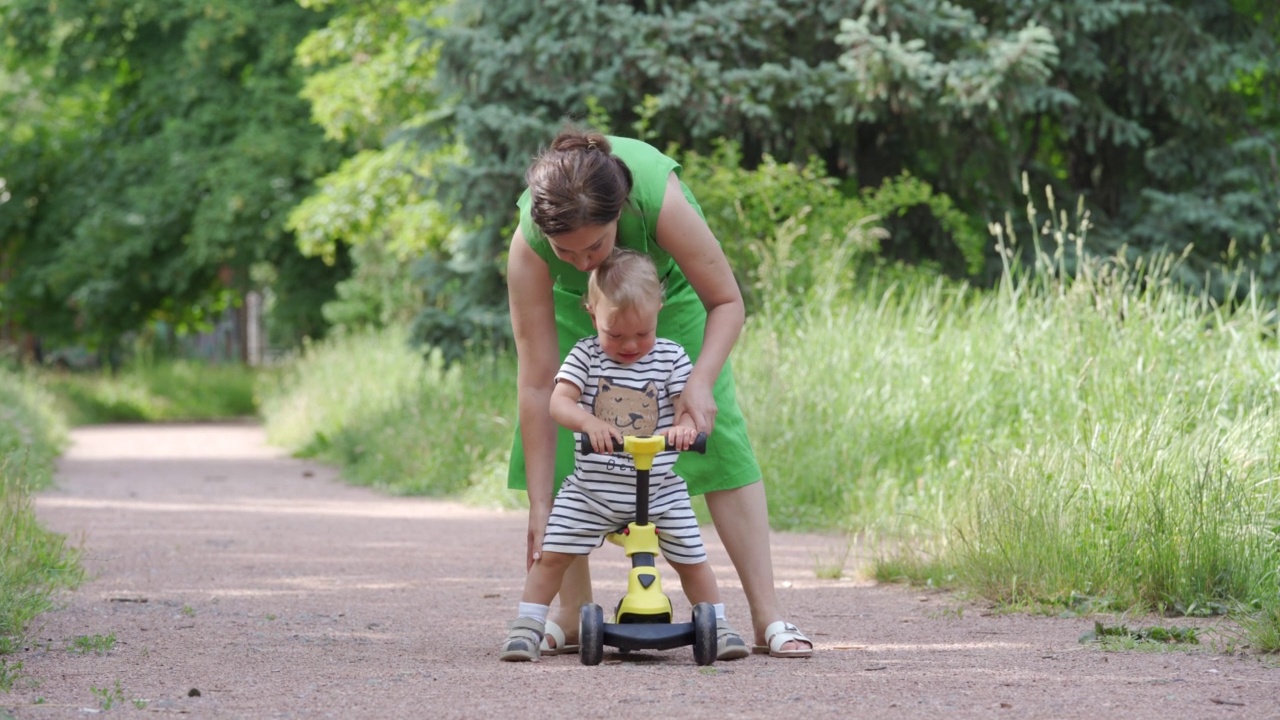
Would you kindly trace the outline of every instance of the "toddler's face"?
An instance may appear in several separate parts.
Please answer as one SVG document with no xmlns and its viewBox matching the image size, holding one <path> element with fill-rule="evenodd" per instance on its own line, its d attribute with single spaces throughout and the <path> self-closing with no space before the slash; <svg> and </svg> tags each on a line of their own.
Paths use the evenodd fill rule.
<svg viewBox="0 0 1280 720">
<path fill-rule="evenodd" d="M 657 308 L 632 307 L 625 310 L 619 310 L 606 300 L 599 300 L 591 311 L 602 348 L 611 359 L 623 364 L 629 364 L 643 357 L 653 349 L 656 340 Z"/>
</svg>

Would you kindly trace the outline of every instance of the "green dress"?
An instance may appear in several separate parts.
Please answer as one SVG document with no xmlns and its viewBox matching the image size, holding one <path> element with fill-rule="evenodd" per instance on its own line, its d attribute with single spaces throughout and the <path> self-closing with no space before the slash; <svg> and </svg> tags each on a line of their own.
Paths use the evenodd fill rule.
<svg viewBox="0 0 1280 720">
<path fill-rule="evenodd" d="M 618 223 L 618 245 L 646 253 L 653 258 L 666 289 L 664 304 L 658 319 L 657 334 L 681 344 L 695 364 L 703 343 L 707 310 L 672 257 L 656 243 L 657 222 L 670 172 L 679 172 L 680 165 L 651 145 L 634 139 L 608 137 L 614 154 L 624 161 L 633 175 L 633 189 Z M 727 361 L 712 390 L 719 410 L 705 456 L 687 452 L 679 458 L 674 470 L 686 480 L 691 495 L 739 487 L 761 480 L 761 471 L 747 436 L 746 423 L 737 402 L 731 365 Z M 547 262 L 554 284 L 554 300 L 561 360 L 578 340 L 596 333 L 583 302 L 588 274 L 557 258 L 530 216 L 530 194 L 527 189 L 518 201 L 521 233 L 539 257 Z M 555 474 L 555 490 L 574 467 L 574 434 L 561 426 L 558 437 Z M 517 425 L 509 470 L 509 488 L 526 489 L 524 454 Z M 686 186 L 683 193 L 700 215 L 702 210 Z"/>
</svg>

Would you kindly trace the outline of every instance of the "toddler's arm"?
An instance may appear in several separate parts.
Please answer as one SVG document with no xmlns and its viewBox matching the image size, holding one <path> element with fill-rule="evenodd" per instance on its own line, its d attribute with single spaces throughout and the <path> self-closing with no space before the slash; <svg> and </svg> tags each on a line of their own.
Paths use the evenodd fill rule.
<svg viewBox="0 0 1280 720">
<path fill-rule="evenodd" d="M 550 403 L 550 414 L 555 421 L 571 431 L 583 433 L 589 437 L 593 448 L 598 453 L 613 453 L 613 439 L 622 442 L 624 438 L 621 431 L 608 423 L 596 417 L 580 405 L 581 389 L 571 381 L 557 381 L 553 391 Z"/>
</svg>

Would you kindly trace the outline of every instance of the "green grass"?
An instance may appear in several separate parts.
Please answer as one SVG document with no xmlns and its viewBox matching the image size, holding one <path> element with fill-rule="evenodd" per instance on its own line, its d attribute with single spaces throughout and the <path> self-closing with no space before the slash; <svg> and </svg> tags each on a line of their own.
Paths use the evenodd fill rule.
<svg viewBox="0 0 1280 720">
<path fill-rule="evenodd" d="M 99 709 L 104 712 L 109 711 L 118 706 L 122 706 L 126 703 L 132 704 L 136 710 L 144 710 L 150 702 L 142 699 L 129 699 L 122 685 L 121 681 L 117 679 L 112 687 L 102 687 L 90 686 L 90 692 L 97 700 Z"/>
<path fill-rule="evenodd" d="M 30 492 L 50 484 L 54 461 L 65 440 L 65 429 L 53 406 L 52 398 L 30 379 L 0 370 L 0 690 L 11 685 L 22 665 L 5 657 L 20 649 L 30 622 L 40 613 L 50 608 L 53 594 L 60 588 L 75 586 L 83 578 L 77 553 L 66 546 L 62 536 L 49 532 L 39 525 L 31 506 Z"/>
<path fill-rule="evenodd" d="M 1251 648 L 1280 651 L 1280 492 L 1280 394 L 1280 358 L 1274 313 L 1256 296 L 1225 309 L 1172 283 L 1177 257 L 1131 264 L 1116 257 L 1080 261 L 1089 220 L 1050 208 L 1051 223 L 1031 222 L 1045 247 L 1028 270 L 1013 261 L 1009 224 L 993 229 L 1007 260 L 1003 282 L 989 292 L 895 267 L 858 271 L 859 238 L 817 248 L 799 241 L 800 226 L 784 223 L 756 273 L 761 310 L 751 316 L 734 353 L 739 393 L 768 486 L 772 524 L 781 529 L 840 531 L 870 539 L 878 555 L 877 578 L 964 589 L 1008 608 L 1083 614 L 1101 610 L 1191 616 L 1228 614 L 1241 623 Z M 399 332 L 350 336 L 312 347 L 263 395 L 268 428 L 278 443 L 343 465 L 351 479 L 401 492 L 481 497 L 517 505 L 522 498 L 503 489 L 514 411 L 514 362 L 486 359 L 447 371 L 410 351 Z M 843 571 L 838 558 L 819 558 L 814 571 L 833 577 Z M 795 257 L 820 252 L 825 263 Z"/>
<path fill-rule="evenodd" d="M 107 635 L 87 635 L 77 636 L 71 640 L 68 646 L 68 650 L 77 654 L 89 654 L 104 655 L 114 648 L 117 641 L 115 634 L 111 633 Z"/>
<path fill-rule="evenodd" d="M 479 503 L 509 506 L 521 502 L 517 494 L 506 490 L 506 467 L 513 435 L 515 363 L 509 358 L 475 358 L 446 369 L 438 359 L 425 359 L 409 346 L 402 331 L 389 330 L 341 336 L 311 347 L 284 371 L 263 381 L 260 391 L 268 435 L 273 442 L 303 455 L 339 464 L 350 481 L 400 494 L 458 495 Z"/>
<path fill-rule="evenodd" d="M 197 421 L 256 416 L 257 406 L 254 389 L 258 381 L 259 371 L 237 364 L 211 364 L 195 361 L 166 360 L 131 363 L 114 375 L 107 372 L 77 372 L 41 371 L 36 376 L 56 399 L 59 410 L 74 426 L 118 422 Z"/>
<path fill-rule="evenodd" d="M 1111 649 L 1135 649 L 1145 646 L 1188 646 L 1200 644 L 1199 633 L 1195 628 L 1153 626 L 1144 628 L 1130 628 L 1125 625 L 1107 625 L 1099 621 L 1095 621 L 1094 629 L 1080 637 L 1080 643 L 1096 643 Z"/>
<path fill-rule="evenodd" d="M 1120 609 L 1198 616 L 1230 613 L 1251 623 L 1253 645 L 1274 651 L 1280 544 L 1280 456 L 1275 438 L 1280 436 L 1280 364 L 1275 315 L 1253 296 L 1228 311 L 1169 282 L 1174 259 L 1134 267 L 1115 259 L 1089 261 L 1073 274 L 1065 272 L 1074 234 L 1048 227 L 1053 256 L 1039 255 L 1035 274 L 1010 264 L 1002 286 L 985 294 L 942 281 L 886 283 L 871 275 L 839 287 L 832 282 L 751 320 L 735 354 L 741 396 L 748 418 L 769 417 L 768 425 L 752 424 L 767 481 L 774 524 L 783 528 L 864 530 L 883 540 L 877 577 L 965 588 L 1004 605 L 1072 610 Z"/>
</svg>

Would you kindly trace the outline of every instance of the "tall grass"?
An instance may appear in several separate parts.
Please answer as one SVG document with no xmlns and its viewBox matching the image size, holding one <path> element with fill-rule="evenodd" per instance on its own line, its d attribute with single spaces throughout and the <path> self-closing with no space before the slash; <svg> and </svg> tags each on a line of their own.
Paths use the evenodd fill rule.
<svg viewBox="0 0 1280 720">
<path fill-rule="evenodd" d="M 258 371 L 240 364 L 217 364 L 184 360 L 140 360 L 127 365 L 116 374 L 101 372 L 72 373 L 47 371 L 39 373 L 40 382 L 55 396 L 58 409 L 72 426 L 113 422 L 199 421 L 256 416 L 257 411 L 254 393 Z"/>
<path fill-rule="evenodd" d="M 1041 228 L 1034 266 L 1027 272 L 1016 261 L 1008 224 L 995 229 L 1008 266 L 998 289 L 982 294 L 939 280 L 886 282 L 870 274 L 854 287 L 836 273 L 802 293 L 781 294 L 772 311 L 753 317 L 736 352 L 740 391 L 766 473 L 773 520 L 782 527 L 869 529 L 895 540 L 881 565 L 884 576 L 953 580 L 1000 601 L 1101 604 L 1195 614 L 1275 606 L 1280 559 L 1276 392 L 1280 387 L 1280 359 L 1273 316 L 1253 295 L 1229 309 L 1180 290 L 1169 279 L 1177 257 L 1133 265 L 1116 258 L 1090 260 L 1083 251 L 1087 217 L 1080 209 L 1073 219 L 1058 211 Z"/>
<path fill-rule="evenodd" d="M 1276 485 L 1280 470 L 1280 364 L 1275 315 L 1254 295 L 1226 309 L 1171 282 L 1179 258 L 1137 261 L 1086 255 L 1087 213 L 1059 211 L 1048 196 L 1049 222 L 1040 223 L 1030 203 L 1032 259 L 1023 266 L 1009 221 L 992 229 L 1006 266 L 1001 285 L 987 292 L 925 274 L 864 261 L 877 236 L 874 222 L 850 225 L 845 235 L 808 236 L 803 213 L 780 224 L 775 237 L 752 248 L 760 262 L 753 277 L 759 303 L 734 353 L 739 392 L 765 474 L 774 527 L 862 532 L 880 540 L 879 577 L 955 584 L 1005 604 L 1147 610 L 1195 615 L 1231 612 L 1244 621 L 1254 648 L 1280 651 L 1280 501 Z M 509 505 L 521 499 L 503 488 L 515 404 L 513 359 L 474 359 L 448 370 L 408 349 L 399 331 L 336 338 L 308 350 L 265 394 L 263 409 L 274 441 L 343 465 L 351 479 L 401 492 L 480 495 Z"/>
<path fill-rule="evenodd" d="M 438 357 L 425 358 L 409 346 L 404 330 L 354 332 L 310 347 L 279 375 L 262 383 L 262 411 L 270 441 L 305 455 L 340 464 L 351 481 L 401 494 L 459 495 L 480 502 L 502 505 L 517 504 L 521 499 L 505 489 L 506 467 L 513 435 L 515 362 L 509 358 L 473 357 L 446 368 Z"/>
<path fill-rule="evenodd" d="M 49 607 L 52 595 L 57 588 L 77 584 L 81 577 L 77 554 L 65 546 L 63 537 L 46 531 L 37 522 L 30 501 L 30 492 L 48 484 L 52 477 L 54 461 L 65 439 L 65 431 L 60 419 L 54 412 L 52 399 L 31 381 L 0 370 L 0 691 L 11 682 L 20 664 L 10 662 L 5 656 L 16 651 L 31 620 Z"/>
</svg>

